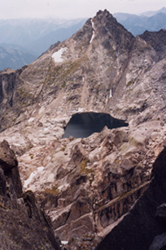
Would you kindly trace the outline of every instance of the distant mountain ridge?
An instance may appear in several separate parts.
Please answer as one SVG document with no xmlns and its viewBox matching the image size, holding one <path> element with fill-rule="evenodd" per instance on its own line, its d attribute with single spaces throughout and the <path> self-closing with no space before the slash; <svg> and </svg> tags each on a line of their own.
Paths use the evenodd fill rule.
<svg viewBox="0 0 166 250">
<path fill-rule="evenodd" d="M 9 67 L 13 69 L 21 68 L 24 64 L 25 65 L 29 64 L 36 59 L 36 56 L 33 55 L 27 52 L 25 49 L 19 48 L 19 46 L 9 45 L 11 44 L 7 45 L 3 44 L 4 45 L 0 46 L 0 70 L 2 70 L 5 68 L 9 68 Z"/>
<path fill-rule="evenodd" d="M 166 13 L 166 8 L 164 7 L 159 10 L 155 11 L 148 11 L 141 14 L 141 15 L 149 17 L 155 15 L 159 13 Z"/>
<path fill-rule="evenodd" d="M 158 31 L 161 29 L 166 29 L 166 9 L 164 6 L 163 8 L 157 11 L 152 12 L 146 12 L 140 15 L 136 15 L 125 13 L 116 13 L 113 15 L 117 20 L 119 22 L 129 31 L 135 36 L 142 34 L 143 32 L 147 30 L 150 31 Z"/>
<path fill-rule="evenodd" d="M 32 62 L 51 46 L 51 45 L 56 43 L 58 41 L 63 41 L 68 38 L 83 26 L 85 19 L 66 20 L 46 19 L 18 19 L 14 20 L 0 20 L 0 70 L 7 68 L 17 69 L 23 66 Z"/>
<path fill-rule="evenodd" d="M 23 66 L 32 62 L 36 59 L 52 45 L 59 41 L 61 42 L 67 39 L 76 32 L 82 27 L 86 20 L 84 19 L 67 20 L 51 19 L 13 19 L 9 20 L 0 20 L 0 70 L 7 68 L 17 69 Z M 125 13 L 116 13 L 113 15 L 117 20 L 120 23 L 130 32 L 135 36 L 142 34 L 145 30 L 152 31 L 158 31 L 161 29 L 166 29 L 166 9 L 164 6 L 161 10 L 155 11 L 146 12 L 140 15 L 136 15 Z"/>
</svg>

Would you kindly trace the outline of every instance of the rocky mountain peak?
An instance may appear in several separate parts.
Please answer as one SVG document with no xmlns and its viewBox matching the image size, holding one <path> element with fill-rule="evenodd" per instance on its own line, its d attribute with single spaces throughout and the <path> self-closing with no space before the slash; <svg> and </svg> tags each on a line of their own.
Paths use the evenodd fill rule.
<svg viewBox="0 0 166 250">
<path fill-rule="evenodd" d="M 105 49 L 110 50 L 116 47 L 118 52 L 119 47 L 123 48 L 128 50 L 131 46 L 131 43 L 135 37 L 130 33 L 120 24 L 116 20 L 111 13 L 106 10 L 102 11 L 101 10 L 97 12 L 96 16 L 90 19 L 89 18 L 83 27 L 83 28 L 78 31 L 75 35 L 73 35 L 74 40 L 80 41 L 79 42 L 79 44 L 82 40 L 88 47 L 94 41 L 98 39 L 99 39 L 98 43 L 99 42 L 101 41 L 102 45 Z M 112 42 L 110 41 L 114 42 L 114 45 L 110 43 Z"/>
<path fill-rule="evenodd" d="M 156 158 L 162 150 L 166 140 L 165 112 L 166 108 L 165 102 L 166 98 L 166 79 L 165 74 L 166 62 L 164 58 L 166 54 L 164 47 L 165 43 L 165 30 L 158 33 L 147 33 L 143 36 L 134 37 L 121 25 L 112 16 L 107 10 L 99 11 L 95 17 L 88 19 L 84 26 L 69 39 L 52 47 L 31 64 L 19 71 L 8 71 L 0 73 L 0 101 L 1 107 L 0 114 L 1 136 L 4 140 L 8 140 L 18 157 L 20 175 L 24 185 L 24 190 L 30 189 L 35 192 L 37 199 L 51 217 L 53 224 L 54 230 L 61 239 L 76 244 L 72 239 L 89 239 L 87 249 L 93 248 L 97 241 L 96 235 L 103 237 L 130 208 L 145 190 L 151 177 L 152 165 Z M 107 113 L 117 118 L 126 120 L 129 126 L 111 130 L 105 127 L 100 133 L 95 133 L 86 138 L 61 138 L 64 134 L 64 129 L 72 116 L 78 113 Z M 156 49 L 157 43 L 163 53 Z"/>
<path fill-rule="evenodd" d="M 158 54 L 158 59 L 160 60 L 165 56 L 166 48 L 166 30 L 164 29 L 162 29 L 157 32 L 152 32 L 146 31 L 141 35 L 139 36 L 143 39 L 149 44 L 153 47 L 153 48 Z"/>
<path fill-rule="evenodd" d="M 39 111 L 40 107 L 44 105 L 47 109 L 52 106 L 47 106 L 59 96 L 58 106 L 52 112 L 56 114 L 58 108 L 60 113 L 71 116 L 77 110 L 105 111 L 109 112 L 109 98 L 114 94 L 117 84 L 126 66 L 134 38 L 128 31 L 127 32 L 106 9 L 105 11 L 99 11 L 97 15 L 93 18 L 88 20 L 82 28 L 69 39 L 52 47 L 37 60 L 26 68 L 22 69 L 21 73 L 16 73 L 14 77 L 13 73 L 3 74 L 3 71 L 0 75 L 0 90 L 1 111 L 1 130 L 10 125 L 30 118 L 33 110 Z M 15 78 L 10 81 L 12 77 Z M 29 111 L 27 113 L 27 106 Z"/>
<path fill-rule="evenodd" d="M 96 17 L 97 16 L 101 18 L 104 17 L 104 16 L 108 18 L 109 16 L 109 18 L 113 18 L 113 16 L 106 8 L 104 11 L 100 10 L 96 13 Z"/>
<path fill-rule="evenodd" d="M 106 10 L 102 11 L 99 11 L 96 15 L 92 20 L 93 26 L 95 27 L 94 31 L 95 30 L 99 37 L 100 40 L 101 38 L 104 42 L 103 45 L 106 46 L 107 49 L 111 49 L 111 45 L 109 45 L 109 44 L 111 40 L 115 42 L 115 45 L 118 51 L 120 47 L 124 49 L 129 49 L 130 45 L 131 47 L 131 42 L 133 39 L 134 38 L 132 34 L 131 34 L 120 24 L 117 21 L 113 16 L 111 13 Z"/>
</svg>

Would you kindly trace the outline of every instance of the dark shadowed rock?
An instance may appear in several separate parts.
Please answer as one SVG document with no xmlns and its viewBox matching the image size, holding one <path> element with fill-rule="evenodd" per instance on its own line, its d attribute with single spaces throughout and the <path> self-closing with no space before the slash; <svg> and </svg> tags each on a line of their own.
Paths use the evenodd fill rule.
<svg viewBox="0 0 166 250">
<path fill-rule="evenodd" d="M 4 171 L 0 168 L 0 195 L 5 195 L 6 193 L 6 180 L 4 175 Z"/>
<path fill-rule="evenodd" d="M 54 250 L 59 250 L 60 248 L 54 236 L 53 230 L 44 213 L 38 207 L 36 203 L 34 194 L 30 190 L 22 195 L 22 187 L 18 170 L 17 161 L 16 157 L 13 151 L 10 147 L 7 141 L 3 141 L 0 145 L 0 243 L 0 248 L 3 250 L 11 249 L 14 250 L 25 250 L 31 249 L 35 250 L 39 249 Z"/>
<path fill-rule="evenodd" d="M 0 164 L 1 168 L 5 171 L 3 172 L 8 172 L 12 170 L 12 169 L 18 165 L 17 160 L 13 151 L 11 150 L 9 145 L 7 141 L 4 140 L 0 145 Z"/>
<path fill-rule="evenodd" d="M 165 219 L 166 183 L 165 181 L 166 177 L 166 148 L 165 148 L 154 163 L 153 172 L 153 178 L 147 190 L 143 195 L 138 201 L 134 207 L 126 216 L 106 237 L 98 246 L 95 250 L 144 250 L 151 249 L 149 250 L 166 249 L 166 224 Z"/>
<path fill-rule="evenodd" d="M 163 221 L 166 221 L 166 203 L 164 203 L 157 208 L 156 217 L 157 218 Z"/>
<path fill-rule="evenodd" d="M 141 35 L 139 36 L 152 46 L 155 50 L 156 51 L 157 51 L 159 57 L 158 57 L 159 59 L 163 58 L 164 54 L 165 56 L 166 48 L 166 30 L 162 29 L 160 31 L 156 32 L 152 32 L 146 31 Z"/>
</svg>

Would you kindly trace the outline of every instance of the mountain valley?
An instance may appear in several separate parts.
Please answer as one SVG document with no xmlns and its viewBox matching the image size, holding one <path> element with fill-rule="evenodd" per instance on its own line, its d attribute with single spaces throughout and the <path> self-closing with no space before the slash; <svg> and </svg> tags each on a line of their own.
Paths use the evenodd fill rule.
<svg viewBox="0 0 166 250">
<path fill-rule="evenodd" d="M 166 20 L 166 8 L 163 7 L 163 8 L 157 11 L 151 11 L 143 13 L 139 15 L 124 13 L 116 13 L 113 15 L 117 20 L 120 23 L 130 32 L 135 36 L 140 35 L 147 30 L 150 31 L 158 31 L 161 29 L 166 29 L 165 18 Z"/>
<path fill-rule="evenodd" d="M 65 20 L 57 19 L 10 19 L 8 20 L 0 20 L 0 59 L 1 61 L 0 66 L 0 70 L 7 69 L 5 68 L 17 69 L 32 62 L 36 59 L 53 44 L 59 41 L 64 41 L 81 28 L 86 20 L 84 19 Z"/>
</svg>

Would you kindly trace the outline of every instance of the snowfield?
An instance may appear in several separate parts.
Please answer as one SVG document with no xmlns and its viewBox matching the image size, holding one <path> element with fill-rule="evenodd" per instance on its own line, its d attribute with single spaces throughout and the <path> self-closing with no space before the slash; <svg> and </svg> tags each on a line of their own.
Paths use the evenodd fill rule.
<svg viewBox="0 0 166 250">
<path fill-rule="evenodd" d="M 60 49 L 54 53 L 53 52 L 52 57 L 56 63 L 57 61 L 58 63 L 63 62 L 63 58 L 62 57 L 63 53 L 68 49 L 66 48 L 62 48 Z"/>
</svg>

